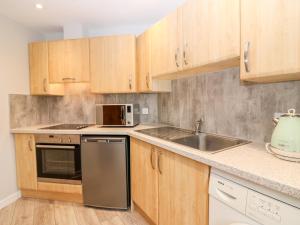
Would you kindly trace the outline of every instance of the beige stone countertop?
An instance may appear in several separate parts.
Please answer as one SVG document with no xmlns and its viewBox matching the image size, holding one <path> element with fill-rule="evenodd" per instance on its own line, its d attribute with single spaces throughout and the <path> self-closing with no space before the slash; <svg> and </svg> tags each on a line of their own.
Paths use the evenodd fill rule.
<svg viewBox="0 0 300 225">
<path fill-rule="evenodd" d="M 40 129 L 42 128 L 57 125 L 59 124 L 49 124 L 47 125 L 39 125 L 28 127 L 11 129 L 11 133 L 15 134 L 19 133 L 28 134 L 69 134 L 98 135 L 103 135 L 101 134 L 110 135 L 129 135 L 130 132 L 136 130 L 151 128 L 157 127 L 160 126 L 164 126 L 161 124 L 141 124 L 135 127 L 101 127 L 98 125 L 91 126 L 83 129 L 77 130 L 60 130 Z"/>
<path fill-rule="evenodd" d="M 277 158 L 266 152 L 265 147 L 263 144 L 252 143 L 213 154 L 196 150 L 192 148 L 173 143 L 132 131 L 129 135 L 173 152 L 192 159 L 244 179 L 271 189 L 288 195 L 295 198 L 300 199 L 300 163 L 289 162 Z"/>
<path fill-rule="evenodd" d="M 42 125 L 25 128 L 12 129 L 11 133 L 54 134 L 89 134 L 124 135 L 129 135 L 157 146 L 178 154 L 197 161 L 252 182 L 285 194 L 300 200 L 300 163 L 295 163 L 281 160 L 266 152 L 263 144 L 252 143 L 227 150 L 214 154 L 199 151 L 192 148 L 181 145 L 143 134 L 136 132 L 135 130 L 151 128 L 161 126 L 161 124 L 145 124 L 143 125 L 139 125 L 133 128 L 111 128 L 94 126 L 79 130 L 40 130 L 40 128 L 50 125 Z"/>
</svg>

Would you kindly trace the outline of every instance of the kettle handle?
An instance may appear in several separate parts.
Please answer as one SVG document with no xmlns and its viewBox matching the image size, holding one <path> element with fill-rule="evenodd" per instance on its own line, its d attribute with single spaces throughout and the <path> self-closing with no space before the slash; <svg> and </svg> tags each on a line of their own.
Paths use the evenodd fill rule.
<svg viewBox="0 0 300 225">
<path fill-rule="evenodd" d="M 273 120 L 273 121 L 275 124 L 276 126 L 278 124 L 279 120 L 279 119 L 274 117 Z"/>
</svg>

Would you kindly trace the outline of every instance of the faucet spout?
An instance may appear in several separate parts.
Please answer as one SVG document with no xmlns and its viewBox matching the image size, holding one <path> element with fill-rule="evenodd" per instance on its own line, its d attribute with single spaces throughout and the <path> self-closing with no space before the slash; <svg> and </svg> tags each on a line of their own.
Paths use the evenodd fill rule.
<svg viewBox="0 0 300 225">
<path fill-rule="evenodd" d="M 201 129 L 203 122 L 204 124 L 204 119 L 202 118 L 201 118 L 195 122 L 195 135 L 199 135 L 201 133 Z"/>
</svg>

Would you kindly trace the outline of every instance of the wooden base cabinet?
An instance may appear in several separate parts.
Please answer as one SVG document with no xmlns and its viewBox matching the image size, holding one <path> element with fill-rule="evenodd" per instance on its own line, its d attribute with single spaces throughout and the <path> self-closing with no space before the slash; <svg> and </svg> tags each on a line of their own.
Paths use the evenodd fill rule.
<svg viewBox="0 0 300 225">
<path fill-rule="evenodd" d="M 136 139 L 131 139 L 131 159 L 132 193 L 133 202 L 151 219 L 154 224 L 161 225 L 181 225 L 185 224 L 192 225 L 208 225 L 208 195 L 209 167 L 205 165 L 165 150 Z"/>
<path fill-rule="evenodd" d="M 20 189 L 37 190 L 37 174 L 36 159 L 35 142 L 34 135 L 30 134 L 17 134 L 15 135 L 16 157 L 17 180 L 18 186 Z"/>
<path fill-rule="evenodd" d="M 21 191 L 23 197 L 29 197 L 34 198 L 55 200 L 68 201 L 82 203 L 82 185 L 77 185 L 56 183 L 38 182 L 37 175 L 36 150 L 35 143 L 35 139 L 33 134 L 15 134 L 16 157 L 17 179 L 18 186 Z"/>
</svg>

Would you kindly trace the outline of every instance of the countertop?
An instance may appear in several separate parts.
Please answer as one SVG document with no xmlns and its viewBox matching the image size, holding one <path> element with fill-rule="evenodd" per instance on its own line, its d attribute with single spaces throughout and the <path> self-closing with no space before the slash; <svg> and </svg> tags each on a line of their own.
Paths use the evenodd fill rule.
<svg viewBox="0 0 300 225">
<path fill-rule="evenodd" d="M 252 143 L 234 148 L 214 154 L 199 151 L 194 149 L 139 133 L 134 130 L 136 130 L 157 127 L 163 125 L 155 124 L 147 124 L 143 125 L 139 125 L 133 128 L 111 128 L 94 126 L 80 130 L 40 130 L 40 128 L 50 125 L 42 125 L 24 128 L 11 129 L 11 133 L 50 134 L 92 134 L 99 135 L 103 134 L 112 135 L 127 135 L 147 142 L 170 151 L 205 164 L 228 173 L 244 179 L 298 199 L 300 199 L 300 163 L 295 163 L 282 160 L 279 159 L 266 152 L 263 144 Z"/>
</svg>

